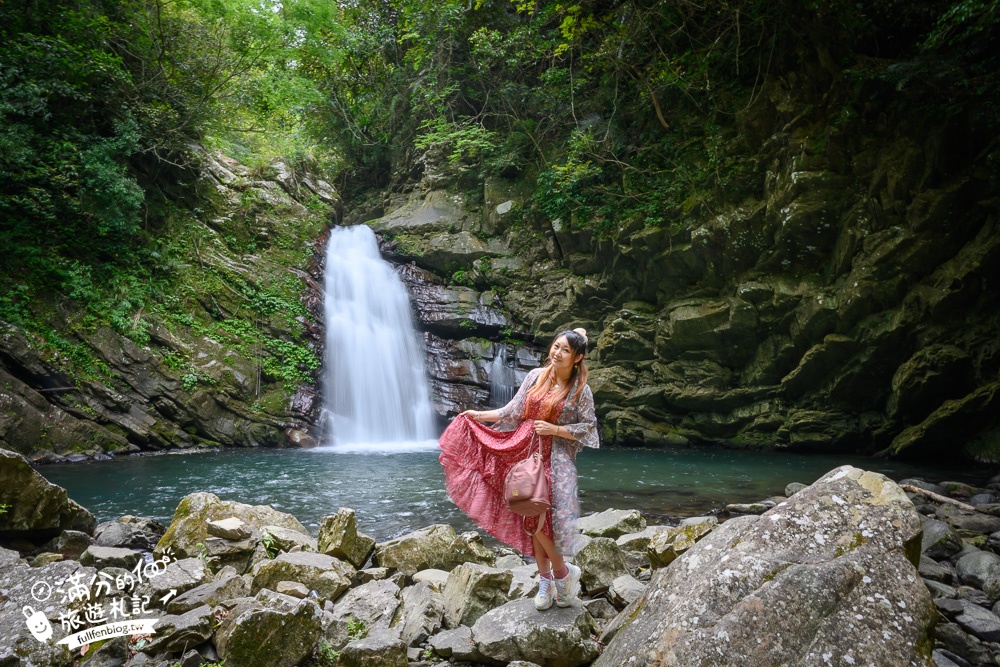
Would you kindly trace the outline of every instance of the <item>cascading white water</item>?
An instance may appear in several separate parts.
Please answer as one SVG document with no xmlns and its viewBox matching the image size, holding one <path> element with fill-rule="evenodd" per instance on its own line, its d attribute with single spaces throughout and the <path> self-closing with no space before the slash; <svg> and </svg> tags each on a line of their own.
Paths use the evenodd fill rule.
<svg viewBox="0 0 1000 667">
<path fill-rule="evenodd" d="M 327 248 L 325 278 L 325 303 L 326 345 L 323 375 L 324 410 L 329 442 L 338 450 L 364 448 L 384 450 L 431 441 L 436 437 L 433 414 L 423 366 L 421 346 L 414 330 L 408 295 L 400 279 L 390 265 L 381 258 L 374 233 L 366 225 L 333 228 Z"/>
<path fill-rule="evenodd" d="M 518 388 L 516 381 L 516 375 L 512 365 L 507 364 L 507 350 L 505 345 L 498 344 L 495 349 L 494 357 L 489 367 L 489 384 L 490 400 L 493 407 L 501 407 L 506 405 L 514 396 Z"/>
</svg>

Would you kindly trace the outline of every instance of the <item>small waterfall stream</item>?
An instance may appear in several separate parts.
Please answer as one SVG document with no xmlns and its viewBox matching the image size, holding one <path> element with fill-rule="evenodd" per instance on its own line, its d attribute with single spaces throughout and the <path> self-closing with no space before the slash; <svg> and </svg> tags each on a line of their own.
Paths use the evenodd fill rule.
<svg viewBox="0 0 1000 667">
<path fill-rule="evenodd" d="M 507 346 L 502 344 L 498 344 L 489 369 L 489 391 L 491 407 L 503 407 L 513 398 L 519 387 L 514 367 L 514 360 L 512 354 L 509 360 Z"/>
<path fill-rule="evenodd" d="M 414 329 L 408 295 L 401 281 L 390 265 L 381 258 L 374 233 L 369 227 L 359 226 L 333 228 L 328 242 L 324 280 L 326 339 L 323 375 L 324 415 L 328 444 L 337 450 L 357 449 L 383 451 L 425 445 L 436 438 L 433 414 L 424 370 L 421 346 Z"/>
</svg>

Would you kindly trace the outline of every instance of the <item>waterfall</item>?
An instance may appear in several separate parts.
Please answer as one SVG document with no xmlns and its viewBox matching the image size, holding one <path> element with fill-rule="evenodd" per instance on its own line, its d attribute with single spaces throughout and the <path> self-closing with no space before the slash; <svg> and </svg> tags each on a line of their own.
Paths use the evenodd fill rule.
<svg viewBox="0 0 1000 667">
<path fill-rule="evenodd" d="M 513 357 L 508 364 L 507 357 L 507 345 L 497 345 L 489 371 L 489 391 L 492 407 L 503 407 L 513 398 L 519 388 L 513 365 Z"/>
<path fill-rule="evenodd" d="M 428 444 L 436 438 L 434 419 L 424 370 L 421 345 L 414 329 L 408 295 L 400 279 L 390 265 L 381 258 L 374 233 L 367 226 L 333 228 L 327 248 L 325 278 L 325 354 L 323 374 L 324 402 L 324 422 L 328 434 L 327 441 L 336 450 L 355 449 L 385 451 Z"/>
</svg>

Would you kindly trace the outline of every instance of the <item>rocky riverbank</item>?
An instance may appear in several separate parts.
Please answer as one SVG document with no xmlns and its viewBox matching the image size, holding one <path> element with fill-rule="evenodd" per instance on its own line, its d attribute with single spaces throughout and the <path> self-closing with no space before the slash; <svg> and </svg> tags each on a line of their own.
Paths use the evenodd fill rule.
<svg viewBox="0 0 1000 667">
<path fill-rule="evenodd" d="M 762 664 L 989 665 L 1000 656 L 1000 478 L 984 487 L 906 480 L 908 491 L 881 475 L 846 466 L 752 506 L 732 506 L 725 517 L 690 517 L 675 525 L 649 525 L 637 511 L 610 510 L 582 518 L 584 545 L 574 560 L 583 571 L 583 596 L 567 608 L 535 611 L 536 567 L 513 550 L 486 548 L 477 532 L 458 534 L 448 525 L 433 525 L 379 543 L 358 531 L 354 511 L 343 508 L 324 518 L 315 536 L 294 517 L 265 506 L 249 506 L 208 493 L 192 493 L 179 504 L 169 525 L 131 516 L 97 525 L 92 516 L 43 479 L 20 456 L 7 452 L 2 459 L 0 540 L 0 610 L 0 665 L 239 665 L 391 665 L 476 664 L 556 667 L 586 665 L 755 665 Z M 156 622 L 141 633 L 74 645 L 67 638 L 121 619 Z M 52 636 L 34 637 L 27 610 L 45 617 Z"/>
</svg>

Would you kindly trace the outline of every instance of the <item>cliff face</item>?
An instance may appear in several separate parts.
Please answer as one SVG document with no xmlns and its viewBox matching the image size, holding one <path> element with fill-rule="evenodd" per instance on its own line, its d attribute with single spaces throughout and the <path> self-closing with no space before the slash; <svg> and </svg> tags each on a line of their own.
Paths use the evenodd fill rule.
<svg viewBox="0 0 1000 667">
<path fill-rule="evenodd" d="M 197 199 L 200 209 L 169 209 L 167 235 L 181 259 L 171 264 L 173 289 L 155 309 L 138 311 L 131 328 L 143 330 L 143 338 L 90 322 L 94 319 L 68 299 L 55 303 L 48 317 L 49 337 L 0 321 L 0 446 L 46 461 L 100 456 L 107 452 L 214 446 L 271 446 L 304 441 L 318 409 L 314 380 L 321 316 L 316 299 L 300 304 L 302 293 L 317 294 L 319 272 L 313 245 L 340 199 L 330 186 L 314 177 L 298 175 L 281 162 L 262 175 L 220 156 L 202 155 L 202 168 L 187 183 L 174 185 L 189 201 Z"/>
<path fill-rule="evenodd" d="M 605 443 L 650 445 L 699 442 L 890 453 L 915 457 L 959 451 L 981 461 L 1000 461 L 1000 321 L 997 144 L 962 117 L 914 120 L 903 108 L 888 113 L 849 96 L 836 79 L 821 91 L 792 76 L 770 84 L 755 105 L 738 116 L 732 129 L 742 150 L 750 150 L 761 168 L 744 193 L 717 193 L 670 226 L 649 228 L 640 219 L 610 235 L 597 236 L 583 221 L 524 219 L 524 184 L 488 179 L 477 202 L 456 194 L 460 171 L 433 164 L 410 194 L 388 196 L 378 207 L 356 211 L 348 221 L 369 223 L 384 236 L 386 254 L 403 267 L 433 359 L 431 371 L 441 412 L 449 415 L 483 400 L 495 347 L 475 340 L 523 342 L 536 353 L 559 328 L 585 326 L 591 333 L 591 376 Z"/>
</svg>

